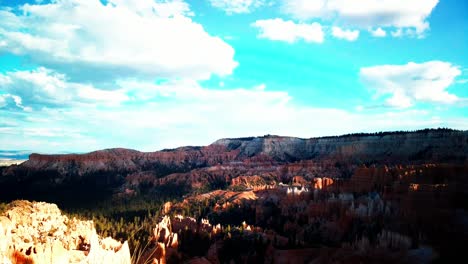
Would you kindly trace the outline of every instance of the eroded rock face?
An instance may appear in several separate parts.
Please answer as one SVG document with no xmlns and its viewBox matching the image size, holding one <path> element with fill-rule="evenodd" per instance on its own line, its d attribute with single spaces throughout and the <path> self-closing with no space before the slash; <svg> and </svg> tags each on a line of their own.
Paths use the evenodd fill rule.
<svg viewBox="0 0 468 264">
<path fill-rule="evenodd" d="M 352 159 L 386 161 L 384 162 L 415 160 L 440 160 L 446 157 L 463 162 L 467 160 L 465 150 L 468 146 L 468 133 L 464 131 L 424 130 L 425 131 L 394 133 L 385 133 L 373 135 L 352 135 L 336 137 L 311 138 L 307 139 L 289 137 L 271 136 L 237 139 L 224 139 L 218 140 L 214 144 L 222 145 L 230 149 L 239 150 L 239 155 L 246 157 L 264 155 L 278 161 L 291 161 L 323 158 L 339 160 Z"/>
<path fill-rule="evenodd" d="M 171 150 L 167 150 L 152 152 L 142 152 L 134 150 L 121 148 L 101 150 L 83 154 L 49 155 L 35 154 L 31 154 L 28 161 L 22 164 L 22 168 L 28 170 L 46 170 L 55 171 L 61 174 L 73 174 L 76 176 L 82 176 L 88 173 L 99 172 L 132 172 L 150 170 L 154 169 L 160 174 L 164 174 L 171 171 L 183 171 L 212 164 L 222 163 L 227 160 L 232 160 L 236 157 L 237 151 L 229 151 L 225 147 L 217 145 L 202 147 L 183 147 Z"/>
<path fill-rule="evenodd" d="M 93 222 L 69 218 L 61 213 L 57 205 L 41 202 L 31 202 L 22 200 L 10 203 L 6 211 L 0 219 L 0 257 L 1 263 L 32 263 L 36 264 L 47 263 L 108 263 L 130 264 L 130 252 L 127 242 L 123 244 L 110 238 L 102 239 L 97 235 Z"/>
<path fill-rule="evenodd" d="M 44 197 L 44 193 L 37 192 L 39 186 L 58 192 L 56 197 L 63 194 L 60 187 L 64 185 L 74 186 L 78 183 L 83 184 L 75 188 L 85 189 L 95 186 L 118 189 L 125 195 L 133 195 L 133 187 L 145 182 L 153 186 L 172 184 L 179 186 L 199 187 L 216 182 L 228 183 L 237 176 L 248 176 L 270 174 L 279 178 L 283 183 L 290 182 L 292 176 L 302 176 L 308 181 L 317 176 L 323 176 L 333 178 L 340 177 L 347 173 L 351 175 L 354 168 L 365 163 L 396 165 L 397 164 L 442 163 L 446 162 L 462 164 L 468 162 L 466 151 L 468 147 L 468 131 L 425 130 L 411 133 L 385 133 L 373 135 L 357 135 L 334 137 L 304 139 L 288 137 L 271 136 L 235 139 L 222 139 L 204 147 L 184 147 L 176 149 L 151 152 L 142 152 L 125 149 L 112 149 L 97 151 L 85 154 L 57 155 L 48 155 L 32 154 L 28 160 L 20 165 L 6 168 L 1 171 L 0 184 L 6 188 L 0 194 L 0 198 L 7 200 L 22 197 Z M 234 166 L 235 174 L 221 167 Z M 280 165 L 284 165 L 279 172 L 274 170 Z"/>
<path fill-rule="evenodd" d="M 318 189 L 320 190 L 332 185 L 333 185 L 334 182 L 333 179 L 325 177 L 322 178 L 318 177 L 314 179 L 314 189 Z"/>
<path fill-rule="evenodd" d="M 177 248 L 178 244 L 177 233 L 172 233 L 171 221 L 169 217 L 168 216 L 164 216 L 164 217 L 160 223 L 156 225 L 156 226 L 153 231 L 154 240 L 160 243 L 162 243 L 168 247 L 175 248 Z"/>
<path fill-rule="evenodd" d="M 156 226 L 153 230 L 153 235 L 151 241 L 154 243 L 149 247 L 142 253 L 142 257 L 137 260 L 137 263 L 148 263 L 148 260 L 155 264 L 166 264 L 167 259 L 169 258 L 171 254 L 175 254 L 178 246 L 178 234 L 172 232 L 172 228 L 171 221 L 169 216 L 164 216 L 162 220 Z"/>
<path fill-rule="evenodd" d="M 263 178 L 259 176 L 255 175 L 253 176 L 240 176 L 232 179 L 231 181 L 231 185 L 234 186 L 241 186 L 247 188 L 247 189 L 258 190 L 273 188 L 275 187 L 276 183 L 274 182 L 268 182 Z"/>
</svg>

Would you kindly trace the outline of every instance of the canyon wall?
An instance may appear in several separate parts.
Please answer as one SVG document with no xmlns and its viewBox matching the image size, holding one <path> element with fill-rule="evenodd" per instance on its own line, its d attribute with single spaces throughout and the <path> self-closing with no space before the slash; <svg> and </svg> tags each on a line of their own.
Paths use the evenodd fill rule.
<svg viewBox="0 0 468 264">
<path fill-rule="evenodd" d="M 468 162 L 468 132 L 464 131 L 426 130 L 425 131 L 401 133 L 384 133 L 372 135 L 351 135 L 347 136 L 304 139 L 291 137 L 268 136 L 255 138 L 233 139 L 224 139 L 218 140 L 214 144 L 222 145 L 231 150 L 239 150 L 239 156 L 248 157 L 263 155 L 278 161 L 290 161 L 314 159 L 332 159 L 358 161 L 403 162 L 424 160 L 429 161 L 449 161 Z"/>
<path fill-rule="evenodd" d="M 195 189 L 208 187 L 213 189 L 226 187 L 234 177 L 258 175 L 285 183 L 289 182 L 294 175 L 303 176 L 309 180 L 315 177 L 349 178 L 359 166 L 384 165 L 402 165 L 436 163 L 468 164 L 468 131 L 459 131 L 440 129 L 411 132 L 391 132 L 372 134 L 360 134 L 331 137 L 305 139 L 288 137 L 270 136 L 234 139 L 221 139 L 208 146 L 200 147 L 183 147 L 175 149 L 152 152 L 142 152 L 126 149 L 107 149 L 84 154 L 53 155 L 31 154 L 29 160 L 21 164 L 0 168 L 0 184 L 5 191 L 0 194 L 0 199 L 7 200 L 22 198 L 32 199 L 44 197 L 51 193 L 58 197 L 57 191 L 74 198 L 74 190 L 88 189 L 90 193 L 106 196 L 116 191 L 133 193 L 131 188 L 143 184 L 150 189 L 156 186 L 167 186 L 178 191 L 174 195 L 181 195 L 185 192 Z M 159 190 L 167 192 L 167 188 Z"/>
</svg>

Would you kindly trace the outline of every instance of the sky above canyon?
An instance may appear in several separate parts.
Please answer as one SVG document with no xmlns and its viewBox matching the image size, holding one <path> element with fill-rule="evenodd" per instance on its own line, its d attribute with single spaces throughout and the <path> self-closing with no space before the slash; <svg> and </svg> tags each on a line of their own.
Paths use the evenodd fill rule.
<svg viewBox="0 0 468 264">
<path fill-rule="evenodd" d="M 0 0 L 0 149 L 48 153 L 83 152 L 106 148 L 121 147 L 150 151 L 187 145 L 207 145 L 220 138 L 254 136 L 269 134 L 303 137 L 310 137 L 360 132 L 371 132 L 443 127 L 467 130 L 468 124 L 468 1 L 450 0 L 194 0 L 178 1 L 142 0 L 80 0 L 30 1 Z"/>
</svg>

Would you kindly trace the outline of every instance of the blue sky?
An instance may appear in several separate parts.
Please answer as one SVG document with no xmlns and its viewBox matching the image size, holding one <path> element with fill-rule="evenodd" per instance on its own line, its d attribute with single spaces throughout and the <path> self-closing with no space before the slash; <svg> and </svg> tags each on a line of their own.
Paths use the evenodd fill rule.
<svg viewBox="0 0 468 264">
<path fill-rule="evenodd" d="M 466 130 L 468 126 L 468 7 L 467 1 L 443 0 L 218 0 L 100 0 L 14 1 L 0 0 L 0 149 L 49 153 L 82 152 L 114 147 L 123 147 L 149 151 L 186 145 L 206 145 L 220 138 L 272 134 L 306 137 L 395 130 L 412 130 L 430 127 L 447 127 Z"/>
</svg>

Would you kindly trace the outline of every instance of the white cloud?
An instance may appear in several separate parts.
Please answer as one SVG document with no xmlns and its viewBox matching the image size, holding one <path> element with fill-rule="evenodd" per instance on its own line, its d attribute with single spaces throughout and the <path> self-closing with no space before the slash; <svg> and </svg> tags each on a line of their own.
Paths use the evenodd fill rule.
<svg viewBox="0 0 468 264">
<path fill-rule="evenodd" d="M 47 4 L 23 5 L 20 10 L 0 11 L 0 51 L 26 56 L 32 61 L 46 67 L 65 73 L 73 80 L 102 82 L 127 77 L 141 77 L 153 79 L 157 77 L 205 79 L 213 74 L 222 75 L 229 75 L 238 64 L 234 60 L 234 49 L 220 38 L 212 36 L 199 24 L 192 21 L 190 17 L 193 14 L 186 3 L 180 0 L 167 1 L 157 0 L 109 0 L 106 5 L 97 0 L 60 0 Z"/>
<path fill-rule="evenodd" d="M 399 29 L 395 29 L 397 30 L 391 32 L 391 35 L 394 37 L 402 37 L 403 35 L 403 31 L 400 27 Z"/>
<path fill-rule="evenodd" d="M 385 37 L 387 34 L 385 30 L 384 30 L 380 27 L 375 30 L 372 30 L 370 31 L 372 35 L 372 36 L 377 37 Z"/>
<path fill-rule="evenodd" d="M 214 7 L 222 10 L 228 14 L 241 13 L 248 13 L 252 11 L 254 9 L 264 5 L 266 1 L 260 0 L 209 0 L 212 6 Z"/>
<path fill-rule="evenodd" d="M 450 120 L 434 119 L 429 112 L 417 110 L 403 110 L 384 112 L 362 108 L 355 111 L 299 105 L 295 103 L 292 97 L 285 91 L 271 91 L 264 83 L 248 88 L 239 87 L 234 89 L 218 88 L 206 88 L 194 81 L 180 80 L 157 84 L 147 82 L 126 80 L 119 82 L 119 87 L 125 87 L 130 100 L 120 105 L 99 103 L 93 104 L 82 103 L 77 107 L 68 107 L 60 108 L 48 107 L 38 108 L 28 113 L 18 110 L 17 115 L 5 114 L 1 108 L 0 113 L 5 124 L 14 123 L 16 126 L 0 127 L 0 145 L 5 149 L 22 149 L 26 146 L 35 151 L 53 152 L 68 151 L 88 151 L 112 147 L 125 147 L 148 151 L 186 145 L 206 145 L 220 138 L 274 134 L 303 137 L 334 135 L 355 132 L 398 130 L 403 129 L 417 129 L 426 127 L 453 126 Z M 455 122 L 453 128 L 466 128 L 467 120 L 462 118 Z"/>
<path fill-rule="evenodd" d="M 451 63 L 439 61 L 430 61 L 423 63 L 418 63 L 410 62 L 405 65 L 384 65 L 362 68 L 361 67 L 360 74 L 361 79 L 366 86 L 376 91 L 376 97 L 378 98 L 383 96 L 390 95 L 390 98 L 386 99 L 385 104 L 392 107 L 405 108 L 412 106 L 417 102 L 425 102 L 451 104 L 458 102 L 462 100 L 455 95 L 448 92 L 447 88 L 455 82 L 455 78 L 461 74 L 460 68 L 451 64 Z"/>
<path fill-rule="evenodd" d="M 20 109 L 26 111 L 31 111 L 31 109 L 30 107 L 26 107 L 22 104 L 22 100 L 19 96 L 10 94 L 0 94 L 0 110 L 1 108 L 14 109 Z"/>
<path fill-rule="evenodd" d="M 349 41 L 354 41 L 358 39 L 359 35 L 359 30 L 344 30 L 339 27 L 335 26 L 333 26 L 332 29 L 332 34 L 335 38 L 342 39 Z"/>
<path fill-rule="evenodd" d="M 427 19 L 439 1 L 437 0 L 413 0 L 411 1 L 403 0 L 317 0 L 313 1 L 309 0 L 283 0 L 283 11 L 298 19 L 305 20 L 316 18 L 320 18 L 326 20 L 331 20 L 349 27 L 369 28 L 378 27 L 383 27 L 406 28 L 413 29 L 418 36 L 422 36 L 429 27 Z"/>
<path fill-rule="evenodd" d="M 276 19 L 258 20 L 251 25 L 261 30 L 257 37 L 278 41 L 283 41 L 293 43 L 302 39 L 306 42 L 310 42 L 321 43 L 324 41 L 324 33 L 320 24 L 316 22 L 308 24 L 309 23 L 296 23 L 292 21 L 285 21 L 277 17 Z"/>
<path fill-rule="evenodd" d="M 303 0 L 283 0 L 283 9 L 285 13 L 289 14 L 298 19 L 307 20 L 313 18 L 318 18 L 325 17 L 327 12 L 329 12 L 327 8 L 327 0 L 317 0 L 313 1 Z"/>
<path fill-rule="evenodd" d="M 190 9 L 189 5 L 183 0 L 107 0 L 111 5 L 124 7 L 140 15 L 147 16 L 151 16 L 155 14 L 160 17 L 188 16 L 193 16 L 194 14 Z"/>
<path fill-rule="evenodd" d="M 42 67 L 29 71 L 17 71 L 0 74 L 0 91 L 4 91 L 3 100 L 8 97 L 14 99 L 16 106 L 25 110 L 46 107 L 63 107 L 72 105 L 89 104 L 117 105 L 128 99 L 123 89 L 120 89 L 111 91 L 98 89 L 90 85 L 68 82 L 65 76 L 48 69 Z M 0 100 L 0 108 L 2 106 L 1 99 Z"/>
</svg>

